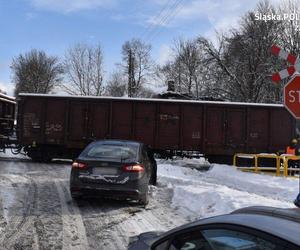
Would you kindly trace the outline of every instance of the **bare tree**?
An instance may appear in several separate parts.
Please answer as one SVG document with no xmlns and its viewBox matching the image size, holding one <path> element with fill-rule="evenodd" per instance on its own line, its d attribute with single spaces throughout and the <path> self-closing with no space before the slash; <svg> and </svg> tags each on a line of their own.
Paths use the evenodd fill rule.
<svg viewBox="0 0 300 250">
<path fill-rule="evenodd" d="M 286 19 L 281 22 L 280 23 L 280 28 L 281 30 L 279 34 L 279 38 L 278 44 L 280 45 L 291 53 L 298 55 L 300 52 L 300 22 L 299 17 L 296 18 Z M 300 11 L 300 1 L 298 0 L 285 0 L 287 1 L 282 1 L 281 4 L 278 9 L 278 13 L 279 13 L 283 16 L 289 14 L 299 15 Z"/>
<path fill-rule="evenodd" d="M 219 33 L 217 42 L 213 43 L 205 38 L 199 37 L 196 44 L 191 40 L 184 41 L 180 40 L 174 45 L 174 59 L 159 68 L 159 76 L 164 80 L 170 79 L 175 80 L 176 91 L 182 92 L 187 92 L 195 97 L 210 97 L 234 101 L 259 102 L 269 102 L 282 103 L 282 88 L 287 80 L 282 81 L 276 85 L 271 81 L 272 73 L 287 67 L 287 63 L 271 55 L 270 50 L 272 44 L 277 44 L 296 55 L 300 54 L 300 21 L 296 18 L 281 20 L 257 20 L 256 15 L 258 13 L 267 16 L 271 14 L 281 14 L 281 16 L 288 14 L 299 14 L 300 10 L 299 4 L 300 0 L 287 0 L 282 2 L 280 6 L 270 4 L 269 0 L 263 0 L 258 3 L 255 9 L 244 14 L 240 21 L 239 27 L 230 30 L 225 34 Z"/>
<path fill-rule="evenodd" d="M 23 55 L 21 54 L 17 57 L 13 58 L 11 66 L 13 73 L 13 79 L 15 83 L 15 95 L 21 92 L 42 93 L 48 93 L 53 90 L 56 85 L 60 82 L 63 71 L 62 65 L 58 62 L 58 58 L 51 56 L 47 56 L 44 51 L 39 51 L 34 49 L 29 52 Z"/>
<path fill-rule="evenodd" d="M 125 42 L 123 46 L 122 45 L 123 64 L 122 64 L 128 79 L 128 96 L 133 97 L 137 96 L 143 84 L 145 84 L 149 75 L 154 73 L 152 72 L 153 66 L 153 62 L 150 57 L 151 45 L 145 43 L 138 39 L 132 39 L 132 40 Z"/>
<path fill-rule="evenodd" d="M 207 55 L 207 61 L 218 67 L 218 72 L 223 76 L 219 78 L 220 89 L 230 101 L 260 102 L 277 102 L 281 101 L 273 94 L 278 91 L 271 81 L 271 75 L 272 67 L 275 63 L 270 54 L 271 45 L 278 40 L 278 34 L 280 31 L 278 22 L 273 20 L 266 22 L 255 19 L 255 11 L 264 14 L 276 13 L 276 10 L 266 1 L 261 1 L 258 5 L 256 10 L 248 12 L 242 19 L 240 27 L 231 31 L 230 35 L 220 37 L 219 46 L 215 46 L 205 38 L 199 38 L 198 42 L 202 47 Z"/>
<path fill-rule="evenodd" d="M 199 73 L 201 66 L 201 53 L 197 44 L 195 40 L 185 40 L 181 39 L 177 41 L 176 40 L 174 49 L 176 54 L 175 61 L 175 65 L 178 69 L 179 79 L 187 93 L 191 95 L 194 87 L 196 93 L 196 97 L 199 98 Z M 181 81 L 183 77 L 184 81 Z"/>
<path fill-rule="evenodd" d="M 168 79 L 172 79 L 175 83 L 175 88 L 177 92 L 190 94 L 188 95 L 193 96 L 197 99 L 206 94 L 207 86 L 207 73 L 206 71 L 207 65 L 205 65 L 204 54 L 196 40 L 186 40 L 180 39 L 175 41 L 173 49 L 173 60 L 168 62 L 159 69 L 160 74 L 164 76 L 164 80 L 166 83 Z"/>
<path fill-rule="evenodd" d="M 161 79 L 166 85 L 169 79 L 174 81 L 176 91 L 181 92 L 182 81 L 181 80 L 181 71 L 179 66 L 178 68 L 178 62 L 174 60 L 175 61 L 169 61 L 164 64 L 164 65 L 157 67 L 156 72 L 157 75 L 159 79 Z"/>
<path fill-rule="evenodd" d="M 104 90 L 103 83 L 104 72 L 103 67 L 103 56 L 102 49 L 100 45 L 94 46 L 89 46 L 91 45 L 80 43 L 82 44 L 77 44 L 72 47 L 68 49 L 65 57 L 64 64 L 66 74 L 68 81 L 63 87 L 66 92 L 70 94 L 79 95 L 93 95 L 97 96 L 102 95 Z"/>
<path fill-rule="evenodd" d="M 122 71 L 116 71 L 112 73 L 108 82 L 106 86 L 106 95 L 118 97 L 121 97 L 125 95 L 127 90 L 126 80 L 126 76 L 124 75 Z"/>
</svg>

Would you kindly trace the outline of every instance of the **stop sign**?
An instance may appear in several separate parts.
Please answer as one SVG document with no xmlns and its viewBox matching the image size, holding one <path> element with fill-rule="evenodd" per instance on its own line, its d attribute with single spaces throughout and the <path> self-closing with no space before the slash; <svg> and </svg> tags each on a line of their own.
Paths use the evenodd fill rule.
<svg viewBox="0 0 300 250">
<path fill-rule="evenodd" d="M 284 90 L 284 104 L 285 106 L 288 110 L 296 119 L 300 119 L 300 75 L 296 75 L 285 85 Z"/>
</svg>

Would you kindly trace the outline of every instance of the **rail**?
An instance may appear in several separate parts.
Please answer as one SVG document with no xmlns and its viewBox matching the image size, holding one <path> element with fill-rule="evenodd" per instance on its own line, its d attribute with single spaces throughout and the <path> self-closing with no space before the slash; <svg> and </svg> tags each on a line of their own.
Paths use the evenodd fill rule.
<svg viewBox="0 0 300 250">
<path fill-rule="evenodd" d="M 256 154 L 236 153 L 233 158 L 233 165 L 239 169 L 245 171 L 252 171 L 256 173 L 263 172 L 275 172 L 277 176 L 282 176 L 286 177 L 288 176 L 292 176 L 296 173 L 300 174 L 300 156 L 296 156 L 287 154 L 278 155 L 274 154 L 266 154 L 262 153 L 260 154 Z M 240 165 L 239 162 L 246 163 L 248 165 Z M 272 166 L 270 168 L 270 161 Z"/>
</svg>

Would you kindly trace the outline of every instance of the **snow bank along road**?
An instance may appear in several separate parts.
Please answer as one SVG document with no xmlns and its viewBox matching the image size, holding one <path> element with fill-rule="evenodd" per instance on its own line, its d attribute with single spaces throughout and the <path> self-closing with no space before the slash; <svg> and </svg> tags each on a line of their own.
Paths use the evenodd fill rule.
<svg viewBox="0 0 300 250">
<path fill-rule="evenodd" d="M 190 160 L 164 161 L 158 161 L 158 187 L 151 187 L 150 203 L 146 209 L 140 207 L 134 203 L 104 200 L 84 200 L 77 202 L 73 202 L 68 191 L 70 164 L 66 163 L 61 164 L 57 163 L 47 164 L 33 163 L 28 160 L 23 161 L 5 158 L 4 160 L 0 158 L 0 249 L 126 249 L 130 237 L 143 232 L 153 230 L 166 230 L 198 218 L 229 212 L 240 207 L 250 205 L 270 205 L 282 207 L 291 207 L 298 190 L 298 182 L 294 179 L 288 179 L 238 172 L 233 167 L 217 165 L 207 172 L 202 172 L 180 166 L 190 164 Z"/>
</svg>

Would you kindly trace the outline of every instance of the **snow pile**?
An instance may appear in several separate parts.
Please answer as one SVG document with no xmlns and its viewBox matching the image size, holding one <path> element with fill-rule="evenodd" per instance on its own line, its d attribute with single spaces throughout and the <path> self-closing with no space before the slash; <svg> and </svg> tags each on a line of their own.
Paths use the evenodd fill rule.
<svg viewBox="0 0 300 250">
<path fill-rule="evenodd" d="M 262 205 L 278 207 L 293 207 L 293 200 L 296 196 L 298 191 L 298 180 L 259 174 L 249 173 L 239 171 L 233 166 L 215 164 L 208 172 L 201 172 L 194 169 L 180 167 L 182 162 L 158 160 L 158 181 L 167 187 L 173 190 L 172 206 L 191 219 L 207 217 L 227 213 L 239 208 L 254 205 Z M 203 165 L 203 159 L 193 159 L 198 162 Z"/>
<path fill-rule="evenodd" d="M 298 191 L 298 180 L 293 178 L 288 178 L 272 176 L 264 174 L 259 174 L 243 172 L 238 170 L 232 166 L 215 164 L 211 170 L 207 172 L 206 177 L 207 182 L 222 184 L 235 189 L 249 192 L 279 200 L 290 201 L 294 200 L 296 195 Z"/>
<path fill-rule="evenodd" d="M 206 160 L 205 158 L 183 158 L 177 157 L 172 160 L 167 160 L 161 159 L 157 161 L 161 164 L 163 164 L 164 163 L 179 166 L 200 165 L 209 164 Z"/>
<path fill-rule="evenodd" d="M 194 169 L 202 171 L 207 171 L 211 166 L 209 162 L 204 158 L 183 158 L 175 157 L 171 160 L 159 159 L 158 162 L 159 164 L 166 165 L 170 165 L 188 168 L 190 169 Z"/>
</svg>

